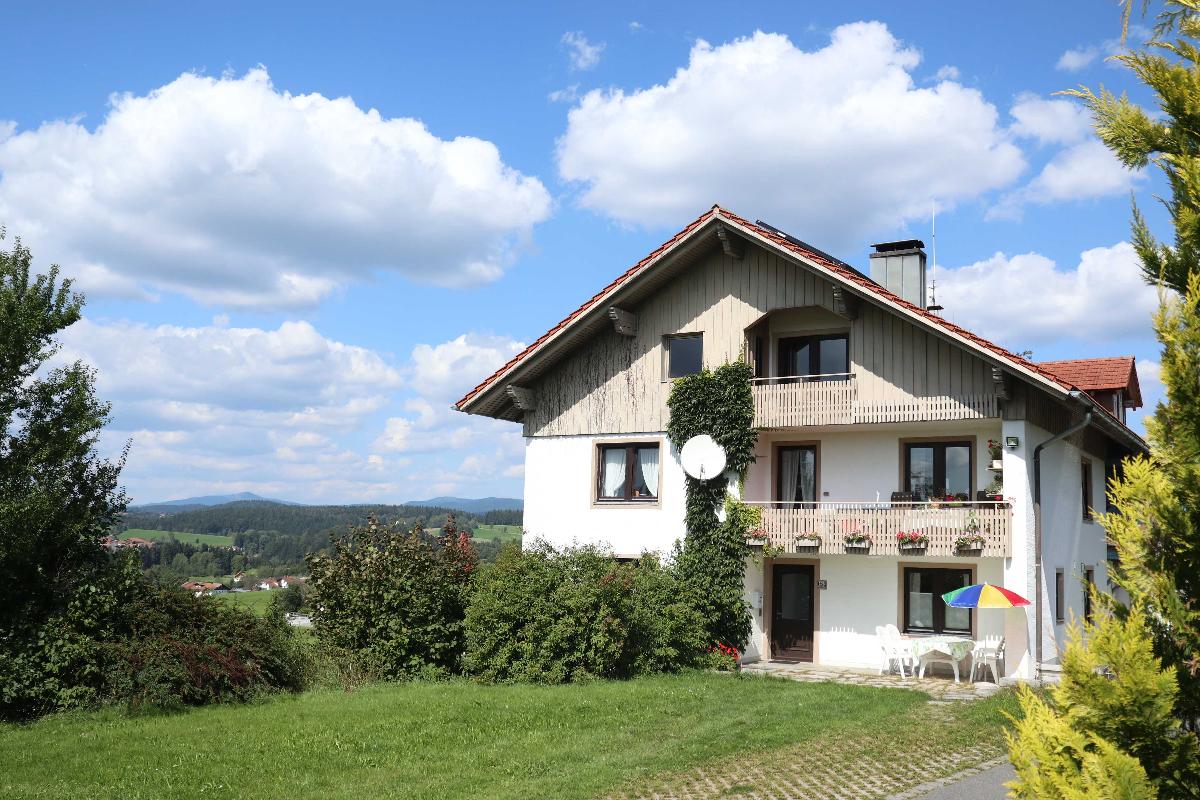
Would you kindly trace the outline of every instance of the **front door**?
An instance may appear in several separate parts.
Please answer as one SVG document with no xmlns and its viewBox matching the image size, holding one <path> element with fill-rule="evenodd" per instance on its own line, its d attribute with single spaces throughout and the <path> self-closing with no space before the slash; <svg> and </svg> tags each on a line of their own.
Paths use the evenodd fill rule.
<svg viewBox="0 0 1200 800">
<path fill-rule="evenodd" d="M 775 659 L 812 662 L 813 658 L 813 645 L 815 622 L 814 594 L 815 570 L 813 565 L 780 564 L 773 567 L 771 644 L 771 657 Z"/>
</svg>

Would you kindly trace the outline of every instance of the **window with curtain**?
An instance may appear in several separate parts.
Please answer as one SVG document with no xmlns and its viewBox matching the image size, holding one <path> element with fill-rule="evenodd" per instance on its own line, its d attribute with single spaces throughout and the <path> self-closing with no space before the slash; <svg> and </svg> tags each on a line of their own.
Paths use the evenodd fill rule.
<svg viewBox="0 0 1200 800">
<path fill-rule="evenodd" d="M 652 502 L 657 500 L 659 490 L 660 456 L 658 443 L 632 443 L 615 445 L 601 445 L 599 449 L 597 487 L 597 499 L 602 502 Z"/>
<path fill-rule="evenodd" d="M 905 446 L 905 478 L 907 490 L 918 500 L 943 499 L 948 496 L 966 495 L 966 499 L 970 499 L 972 490 L 972 448 L 970 442 L 958 442 L 912 443 Z"/>
<path fill-rule="evenodd" d="M 921 633 L 944 633 L 969 635 L 971 631 L 971 609 L 948 607 L 941 597 L 945 593 L 971 584 L 971 570 L 964 569 L 904 568 L 904 628 L 906 632 Z"/>
<path fill-rule="evenodd" d="M 816 477 L 817 467 L 816 448 L 812 446 L 782 446 L 777 449 L 777 472 L 776 481 L 778 497 L 776 499 L 784 503 L 784 508 L 793 508 L 816 501 Z"/>
</svg>

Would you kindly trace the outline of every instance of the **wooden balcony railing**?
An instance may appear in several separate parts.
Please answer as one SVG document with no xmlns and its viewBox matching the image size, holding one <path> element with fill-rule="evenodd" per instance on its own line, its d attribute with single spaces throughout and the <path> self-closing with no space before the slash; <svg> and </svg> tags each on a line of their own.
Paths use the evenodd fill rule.
<svg viewBox="0 0 1200 800">
<path fill-rule="evenodd" d="M 779 428 L 824 425 L 969 419 L 998 417 L 999 413 L 996 397 L 992 394 L 915 397 L 898 393 L 869 401 L 862 398 L 852 374 L 819 376 L 797 376 L 755 379 L 752 388 L 755 405 L 755 424 L 762 428 Z"/>
<path fill-rule="evenodd" d="M 1012 511 L 1006 503 L 989 502 L 929 504 L 920 503 L 837 502 L 799 503 L 760 502 L 746 501 L 751 505 L 762 505 L 762 529 L 768 543 L 786 553 L 795 554 L 813 553 L 832 554 L 846 553 L 846 535 L 859 530 L 872 539 L 868 555 L 898 555 L 1007 557 L 1011 555 Z M 896 535 L 902 532 L 919 532 L 929 538 L 923 553 L 901 552 Z M 979 551 L 959 552 L 954 543 L 975 527 L 985 540 Z M 814 546 L 812 539 L 802 539 L 801 534 L 815 534 L 821 541 Z"/>
</svg>

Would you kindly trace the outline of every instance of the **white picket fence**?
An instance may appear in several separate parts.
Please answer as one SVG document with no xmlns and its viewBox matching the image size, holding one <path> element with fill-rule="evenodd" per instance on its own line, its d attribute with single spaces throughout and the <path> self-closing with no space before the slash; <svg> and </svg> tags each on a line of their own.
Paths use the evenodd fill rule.
<svg viewBox="0 0 1200 800">
<path fill-rule="evenodd" d="M 823 425 L 992 418 L 1000 415 L 995 394 L 944 395 L 921 397 L 899 394 L 882 400 L 867 402 L 860 400 L 856 382 L 849 375 L 837 380 L 813 380 L 814 375 L 783 379 L 777 378 L 756 379 L 752 385 L 756 426 L 764 428 L 778 428 Z"/>
</svg>

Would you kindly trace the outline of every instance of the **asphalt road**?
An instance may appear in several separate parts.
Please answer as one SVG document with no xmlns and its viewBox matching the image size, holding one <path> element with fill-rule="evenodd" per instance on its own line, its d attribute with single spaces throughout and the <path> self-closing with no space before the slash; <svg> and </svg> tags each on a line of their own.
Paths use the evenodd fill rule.
<svg viewBox="0 0 1200 800">
<path fill-rule="evenodd" d="M 1005 800 L 1007 793 L 1004 783 L 1016 776 L 1010 763 L 1005 763 L 940 788 L 924 796 L 919 800 Z"/>
</svg>

